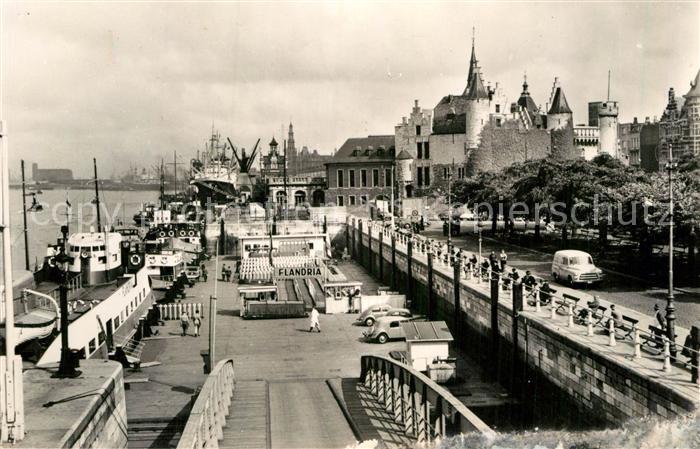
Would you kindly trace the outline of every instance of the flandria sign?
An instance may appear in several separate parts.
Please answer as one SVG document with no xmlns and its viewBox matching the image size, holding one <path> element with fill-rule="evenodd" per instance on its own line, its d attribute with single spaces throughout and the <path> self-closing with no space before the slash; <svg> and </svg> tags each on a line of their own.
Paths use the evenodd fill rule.
<svg viewBox="0 0 700 449">
<path fill-rule="evenodd" d="M 275 267 L 275 279 L 296 279 L 319 278 L 322 276 L 322 271 L 320 266 L 311 266 L 307 267 Z"/>
</svg>

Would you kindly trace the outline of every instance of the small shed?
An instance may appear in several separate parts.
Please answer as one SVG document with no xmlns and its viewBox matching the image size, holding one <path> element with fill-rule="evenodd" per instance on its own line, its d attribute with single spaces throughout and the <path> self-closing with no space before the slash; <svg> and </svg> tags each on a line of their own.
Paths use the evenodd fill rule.
<svg viewBox="0 0 700 449">
<path fill-rule="evenodd" d="M 427 371 L 429 365 L 434 363 L 437 360 L 447 360 L 449 356 L 449 343 L 454 340 L 447 325 L 444 321 L 430 321 L 426 322 L 414 321 L 408 321 L 400 323 L 406 337 L 407 349 L 407 358 L 410 365 L 415 369 L 422 371 Z"/>
</svg>

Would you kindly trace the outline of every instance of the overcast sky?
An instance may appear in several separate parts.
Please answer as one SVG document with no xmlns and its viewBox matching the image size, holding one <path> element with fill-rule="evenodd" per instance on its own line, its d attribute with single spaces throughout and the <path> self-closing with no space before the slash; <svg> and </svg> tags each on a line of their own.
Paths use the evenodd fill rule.
<svg viewBox="0 0 700 449">
<path fill-rule="evenodd" d="M 208 137 L 212 123 L 238 146 L 251 147 L 259 136 L 265 147 L 273 135 L 280 141 L 281 127 L 293 120 L 296 142 L 329 154 L 349 137 L 371 134 L 393 134 L 393 126 L 409 113 L 415 98 L 424 108 L 431 108 L 446 94 L 460 94 L 466 83 L 472 28 L 476 27 L 477 56 L 487 82 L 500 82 L 510 102 L 518 99 L 525 70 L 535 102 L 545 106 L 555 75 L 560 79 L 578 124 L 586 121 L 588 101 L 605 99 L 608 69 L 612 70 L 612 99 L 620 101 L 621 121 L 662 114 L 669 86 L 684 95 L 700 67 L 700 9 L 697 3 L 652 4 L 456 3 L 207 3 L 11 3 L 2 1 L 2 118 L 8 122 L 13 167 L 18 167 L 20 157 L 47 166 L 73 168 L 77 176 L 89 176 L 92 156 L 98 158 L 103 175 L 119 174 L 133 164 L 150 167 L 176 150 L 187 162 Z"/>
</svg>

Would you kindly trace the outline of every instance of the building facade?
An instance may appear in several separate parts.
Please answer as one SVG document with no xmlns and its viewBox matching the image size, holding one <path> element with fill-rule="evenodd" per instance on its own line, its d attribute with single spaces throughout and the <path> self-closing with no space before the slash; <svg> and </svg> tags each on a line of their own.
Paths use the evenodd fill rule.
<svg viewBox="0 0 700 449">
<path fill-rule="evenodd" d="M 348 138 L 326 165 L 327 187 L 325 198 L 327 204 L 334 204 L 338 206 L 360 206 L 365 205 L 374 200 L 389 200 L 391 196 L 392 183 L 396 152 L 394 135 L 371 135 L 367 137 Z"/>
<path fill-rule="evenodd" d="M 432 115 L 430 110 L 424 110 L 419 107 L 419 102 L 415 99 L 413 109 L 408 117 L 403 117 L 401 123 L 395 126 L 395 150 L 397 154 L 401 154 L 405 151 L 412 161 L 411 165 L 412 171 L 411 175 L 402 173 L 401 179 L 410 180 L 407 184 L 409 188 L 409 198 L 413 193 L 413 189 L 422 189 L 430 186 L 432 166 L 431 146 L 430 141 L 432 130 Z"/>
<path fill-rule="evenodd" d="M 640 167 L 641 163 L 641 157 L 640 153 L 641 145 L 641 132 L 643 124 L 638 122 L 637 117 L 634 117 L 633 122 L 629 123 L 620 123 L 618 126 L 619 152 L 619 159 L 634 167 Z"/>
<path fill-rule="evenodd" d="M 674 159 L 687 155 L 700 155 L 700 70 L 690 85 L 690 90 L 681 99 L 677 99 L 673 88 L 669 89 L 667 105 L 659 123 L 659 145 L 657 150 L 659 163 L 659 169 L 663 169 L 668 161 L 669 155 L 669 149 L 672 145 Z"/>
</svg>

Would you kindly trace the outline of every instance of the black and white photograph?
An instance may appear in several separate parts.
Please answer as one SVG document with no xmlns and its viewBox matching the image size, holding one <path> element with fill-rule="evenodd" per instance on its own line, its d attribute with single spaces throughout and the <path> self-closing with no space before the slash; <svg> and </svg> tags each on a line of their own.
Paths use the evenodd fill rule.
<svg viewBox="0 0 700 449">
<path fill-rule="evenodd" d="M 171 0 L 0 1 L 0 448 L 212 449 L 700 449 L 700 1 L 561 1 Z"/>
</svg>

